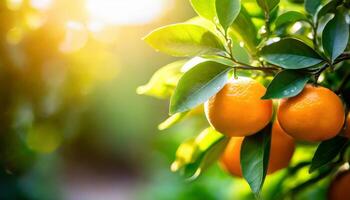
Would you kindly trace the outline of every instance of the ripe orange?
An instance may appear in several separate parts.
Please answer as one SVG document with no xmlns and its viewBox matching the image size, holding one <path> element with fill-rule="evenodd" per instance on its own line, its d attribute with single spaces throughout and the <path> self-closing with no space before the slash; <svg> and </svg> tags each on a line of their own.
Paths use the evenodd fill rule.
<svg viewBox="0 0 350 200">
<path fill-rule="evenodd" d="M 287 134 L 281 127 L 278 121 L 276 120 L 273 125 L 272 131 L 270 155 L 268 174 L 272 173 L 280 169 L 287 167 L 293 155 L 295 148 L 295 144 L 294 139 Z"/>
<path fill-rule="evenodd" d="M 206 116 L 210 124 L 218 131 L 228 136 L 246 136 L 254 134 L 266 126 L 269 122 L 272 116 L 273 109 L 271 100 L 262 100 L 261 97 L 266 93 L 266 88 L 261 84 L 253 79 L 245 78 L 238 78 L 231 81 L 225 85 L 223 89 L 205 103 L 205 110 Z"/>
<path fill-rule="evenodd" d="M 346 126 L 344 134 L 344 136 L 350 138 L 350 114 L 348 113 L 346 120 Z"/>
<path fill-rule="evenodd" d="M 340 174 L 333 180 L 329 188 L 328 193 L 328 199 L 331 200 L 341 200 L 350 199 L 350 171 L 348 171 Z"/>
<path fill-rule="evenodd" d="M 294 152 L 295 146 L 294 140 L 282 130 L 277 121 L 275 121 L 272 130 L 271 144 L 269 164 L 267 174 L 271 174 L 275 172 L 288 166 Z M 243 137 L 232 137 L 222 155 L 221 159 L 221 163 L 222 167 L 232 175 L 242 177 L 242 174 L 240 162 L 240 154 L 241 146 L 243 141 Z"/>
<path fill-rule="evenodd" d="M 242 177 L 242 174 L 240 162 L 240 151 L 241 147 L 244 137 L 232 137 L 226 147 L 221 157 L 220 163 L 223 168 L 232 175 L 240 177 Z"/>
<path fill-rule="evenodd" d="M 277 116 L 281 126 L 289 135 L 296 139 L 306 141 L 320 141 L 332 138 L 338 134 L 341 130 L 345 119 L 344 107 L 340 98 L 330 90 L 320 86 L 316 87 L 311 85 L 307 85 L 300 94 L 294 97 L 282 100 L 280 104 Z"/>
</svg>

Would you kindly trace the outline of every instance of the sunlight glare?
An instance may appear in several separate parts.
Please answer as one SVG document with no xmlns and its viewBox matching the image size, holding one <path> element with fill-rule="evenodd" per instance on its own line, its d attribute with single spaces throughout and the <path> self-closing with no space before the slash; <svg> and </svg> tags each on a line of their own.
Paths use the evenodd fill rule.
<svg viewBox="0 0 350 200">
<path fill-rule="evenodd" d="M 116 25 L 144 24 L 153 20 L 157 17 L 162 14 L 164 10 L 168 5 L 170 0 L 108 0 L 86 0 L 86 7 L 90 15 L 90 21 L 94 22 L 94 23 L 98 22 L 103 24 Z"/>
<path fill-rule="evenodd" d="M 18 10 L 21 6 L 23 2 L 21 1 L 23 0 L 8 0 L 6 1 L 7 7 L 11 10 Z"/>
<path fill-rule="evenodd" d="M 30 3 L 32 7 L 40 10 L 47 10 L 52 4 L 53 3 L 52 0 L 31 0 Z"/>
<path fill-rule="evenodd" d="M 70 53 L 75 52 L 79 50 L 84 47 L 88 39 L 88 35 L 86 31 L 86 29 L 83 24 L 80 23 L 75 21 L 68 21 L 66 25 L 66 35 L 64 41 L 61 43 L 59 48 L 61 52 L 66 53 Z"/>
</svg>

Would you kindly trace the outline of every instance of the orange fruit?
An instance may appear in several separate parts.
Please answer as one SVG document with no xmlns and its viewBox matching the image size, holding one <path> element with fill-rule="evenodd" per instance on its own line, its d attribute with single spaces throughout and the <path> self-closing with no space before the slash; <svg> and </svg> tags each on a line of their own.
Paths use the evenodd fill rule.
<svg viewBox="0 0 350 200">
<path fill-rule="evenodd" d="M 331 183 L 328 192 L 328 199 L 331 200 L 341 200 L 350 199 L 350 171 L 346 171 L 346 172 L 341 173 L 338 175 L 336 177 Z"/>
<path fill-rule="evenodd" d="M 228 172 L 232 175 L 235 176 L 242 177 L 242 174 L 240 162 L 240 151 L 241 147 L 244 137 L 232 137 L 226 147 L 221 157 L 220 162 L 221 166 Z"/>
<path fill-rule="evenodd" d="M 277 120 L 273 124 L 271 141 L 270 158 L 269 163 L 268 174 L 272 173 L 288 166 L 291 159 L 293 155 L 295 148 L 295 144 L 294 139 L 287 134 L 281 127 Z"/>
<path fill-rule="evenodd" d="M 271 143 L 269 163 L 267 174 L 271 174 L 275 172 L 288 166 L 294 152 L 295 147 L 295 143 L 293 139 L 282 130 L 278 122 L 276 120 L 272 129 Z M 242 174 L 240 162 L 240 152 L 242 143 L 244 138 L 242 137 L 232 137 L 222 155 L 221 160 L 221 166 L 227 171 L 231 174 L 235 176 L 242 177 Z"/>
<path fill-rule="evenodd" d="M 306 141 L 321 141 L 329 139 L 337 135 L 341 130 L 343 126 L 345 118 L 344 107 L 342 101 L 335 93 L 328 89 L 320 86 L 316 87 L 308 84 L 299 95 L 286 99 L 281 100 L 277 115 L 281 127 L 291 136 L 296 139 Z"/>
<path fill-rule="evenodd" d="M 345 129 L 344 134 L 345 137 L 350 138 L 350 114 L 348 113 L 346 120 L 346 125 Z"/>
<path fill-rule="evenodd" d="M 271 100 L 262 100 L 261 97 L 266 93 L 266 88 L 258 82 L 249 78 L 239 78 L 230 81 L 214 96 L 205 103 L 205 114 L 210 124 L 218 131 L 228 136 L 246 136 L 254 134 L 266 126 L 269 122 L 272 116 L 273 111 L 272 102 Z"/>
</svg>

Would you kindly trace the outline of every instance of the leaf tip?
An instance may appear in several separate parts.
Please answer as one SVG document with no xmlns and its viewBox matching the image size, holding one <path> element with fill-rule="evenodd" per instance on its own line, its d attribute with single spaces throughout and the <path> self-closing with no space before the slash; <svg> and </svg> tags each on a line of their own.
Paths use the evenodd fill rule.
<svg viewBox="0 0 350 200">
<path fill-rule="evenodd" d="M 145 86 L 140 86 L 136 88 L 136 94 L 141 95 L 143 95 L 144 94 L 146 90 Z"/>
<path fill-rule="evenodd" d="M 315 167 L 313 165 L 309 168 L 308 173 L 311 174 L 315 171 Z"/>
<path fill-rule="evenodd" d="M 270 100 L 271 99 L 270 95 L 266 94 L 260 98 L 263 100 Z"/>
<path fill-rule="evenodd" d="M 162 131 L 166 129 L 166 128 L 163 123 L 162 123 L 158 125 L 157 128 L 159 131 Z"/>
<path fill-rule="evenodd" d="M 173 115 L 180 112 L 182 111 L 178 108 L 178 106 L 171 104 L 170 103 L 169 112 L 168 114 L 171 115 Z"/>
</svg>

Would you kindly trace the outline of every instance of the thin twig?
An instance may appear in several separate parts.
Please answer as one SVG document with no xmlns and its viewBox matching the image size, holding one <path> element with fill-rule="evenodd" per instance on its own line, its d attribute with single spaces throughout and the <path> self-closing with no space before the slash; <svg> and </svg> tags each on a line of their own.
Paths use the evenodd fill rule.
<svg viewBox="0 0 350 200">
<path fill-rule="evenodd" d="M 280 69 L 273 67 L 256 67 L 245 65 L 241 65 L 237 66 L 233 66 L 233 68 L 240 69 L 248 70 L 252 70 L 267 71 L 277 71 Z"/>
<path fill-rule="evenodd" d="M 350 59 L 350 52 L 345 52 L 341 54 L 334 62 L 334 64 L 337 64 L 343 61 L 348 60 Z"/>
<path fill-rule="evenodd" d="M 271 32 L 270 27 L 270 13 L 266 11 L 264 12 L 265 16 L 265 26 L 266 34 L 266 38 L 269 38 Z"/>
<path fill-rule="evenodd" d="M 321 180 L 327 176 L 332 172 L 332 168 L 331 168 L 321 173 L 317 176 L 310 179 L 298 185 L 291 189 L 287 192 L 284 194 L 283 194 L 281 199 L 283 199 L 288 196 L 291 195 L 295 196 L 296 194 L 300 192 L 306 188 L 310 185 L 312 185 L 316 183 Z"/>
</svg>

